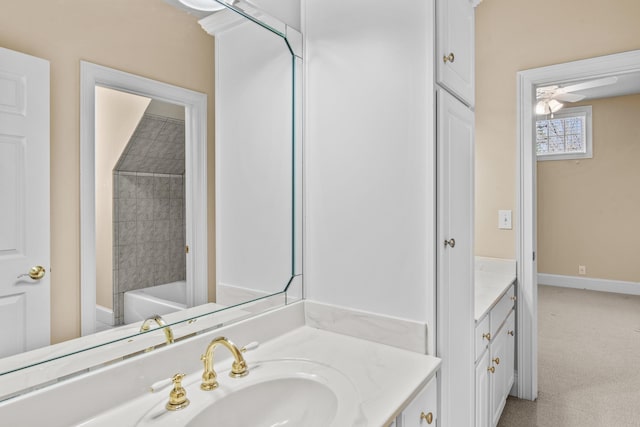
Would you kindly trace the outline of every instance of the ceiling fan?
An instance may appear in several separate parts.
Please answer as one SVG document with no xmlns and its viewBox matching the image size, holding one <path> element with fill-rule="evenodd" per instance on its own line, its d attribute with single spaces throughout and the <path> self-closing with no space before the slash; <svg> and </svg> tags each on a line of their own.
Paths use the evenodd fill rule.
<svg viewBox="0 0 640 427">
<path fill-rule="evenodd" d="M 538 101 L 536 105 L 536 114 L 540 115 L 547 114 L 553 114 L 562 108 L 564 104 L 560 101 L 567 102 L 577 102 L 584 99 L 586 95 L 573 93 L 602 86 L 614 84 L 617 82 L 618 78 L 614 76 L 587 81 L 567 86 L 562 87 L 558 85 L 554 85 L 536 88 L 536 98 Z"/>
</svg>

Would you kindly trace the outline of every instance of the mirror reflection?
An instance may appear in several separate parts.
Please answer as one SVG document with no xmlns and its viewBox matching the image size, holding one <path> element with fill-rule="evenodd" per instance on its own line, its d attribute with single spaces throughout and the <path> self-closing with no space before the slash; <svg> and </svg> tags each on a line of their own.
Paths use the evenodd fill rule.
<svg viewBox="0 0 640 427">
<path fill-rule="evenodd" d="M 217 259 L 216 282 L 217 302 L 224 305 L 231 304 L 281 291 L 294 274 L 294 214 L 292 200 L 294 188 L 294 144 L 292 123 L 293 111 L 292 98 L 294 77 L 290 53 L 283 39 L 265 28 L 248 21 L 244 21 L 216 35 L 217 79 L 216 101 L 220 107 L 216 111 L 216 237 Z"/>
<path fill-rule="evenodd" d="M 120 348 L 109 356 L 109 360 L 168 343 L 161 322 L 174 326 L 176 340 L 248 316 L 301 297 L 300 240 L 300 187 L 296 182 L 300 177 L 299 129 L 295 128 L 296 68 L 300 68 L 300 59 L 293 56 L 290 44 L 282 35 L 292 32 L 282 24 L 283 34 L 272 31 L 274 20 L 263 14 L 270 24 L 258 25 L 235 12 L 224 10 L 240 19 L 237 24 L 216 32 L 215 128 L 209 115 L 207 133 L 215 135 L 215 166 L 209 157 L 208 174 L 215 176 L 215 201 L 202 202 L 215 212 L 215 243 L 206 245 L 210 251 L 215 247 L 215 264 L 208 262 L 209 280 L 194 280 L 203 273 L 189 265 L 189 240 L 194 220 L 207 222 L 200 212 L 190 211 L 193 180 L 189 178 L 190 136 L 194 135 L 185 106 L 143 93 L 97 84 L 95 88 L 95 252 L 95 284 L 96 334 L 64 344 L 64 339 L 55 339 L 56 345 L 28 353 L 29 357 L 14 355 L 0 360 L 0 372 L 4 373 L 80 350 L 100 346 L 137 342 L 136 347 Z M 231 308 L 248 301 L 252 302 L 206 322 L 203 316 L 219 309 Z M 52 292 L 52 316 L 64 309 L 54 286 Z M 148 322 L 149 330 L 139 331 L 145 320 L 156 314 L 162 315 L 162 320 Z M 172 11 L 161 11 L 173 17 L 180 13 L 180 24 L 185 22 L 184 13 L 164 4 Z M 128 71 L 143 67 L 126 67 L 116 62 L 114 68 Z M 52 101 L 52 125 L 59 114 Z M 214 192 L 210 190 L 204 197 L 212 199 Z M 203 15 L 186 17 L 192 22 Z"/>
<path fill-rule="evenodd" d="M 184 107 L 133 94 L 96 86 L 95 164 L 96 168 L 96 311 L 106 315 L 97 316 L 96 330 L 142 321 L 156 314 L 161 315 L 186 308 L 186 227 L 184 182 L 185 168 L 185 134 Z"/>
</svg>

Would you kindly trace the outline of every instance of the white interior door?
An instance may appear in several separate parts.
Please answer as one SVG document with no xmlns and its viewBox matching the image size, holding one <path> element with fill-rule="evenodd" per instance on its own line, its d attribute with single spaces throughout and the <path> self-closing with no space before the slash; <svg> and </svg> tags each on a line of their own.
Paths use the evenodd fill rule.
<svg viewBox="0 0 640 427">
<path fill-rule="evenodd" d="M 445 90 L 437 90 L 438 210 L 438 251 L 437 292 L 438 296 L 437 345 L 437 356 L 442 358 L 441 379 L 441 426 L 474 426 L 474 383 L 475 379 L 474 364 L 474 284 L 473 228 L 474 132 L 474 113 Z"/>
<path fill-rule="evenodd" d="M 50 274 L 49 139 L 50 103 L 49 98 L 49 61 L 5 49 L 0 47 L 0 343 L 0 358 L 50 344 Z M 27 274 L 39 265 L 44 269 L 44 276 L 33 270 L 33 278 Z"/>
</svg>

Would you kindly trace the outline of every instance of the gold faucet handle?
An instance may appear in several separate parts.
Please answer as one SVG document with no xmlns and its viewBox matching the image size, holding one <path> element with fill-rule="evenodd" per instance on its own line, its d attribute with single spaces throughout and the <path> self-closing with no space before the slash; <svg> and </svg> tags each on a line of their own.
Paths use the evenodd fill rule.
<svg viewBox="0 0 640 427">
<path fill-rule="evenodd" d="M 172 411 L 176 411 L 184 408 L 188 406 L 190 402 L 187 398 L 186 392 L 181 383 L 186 374 L 179 373 L 174 375 L 172 379 L 174 386 L 170 393 L 169 401 L 166 405 L 166 409 Z"/>
</svg>

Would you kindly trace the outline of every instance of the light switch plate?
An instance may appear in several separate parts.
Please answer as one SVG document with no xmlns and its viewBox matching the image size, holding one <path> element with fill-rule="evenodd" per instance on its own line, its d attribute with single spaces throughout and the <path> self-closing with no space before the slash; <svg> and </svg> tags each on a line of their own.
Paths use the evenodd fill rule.
<svg viewBox="0 0 640 427">
<path fill-rule="evenodd" d="M 512 211 L 510 210 L 499 210 L 499 221 L 498 228 L 501 229 L 512 229 Z"/>
</svg>

